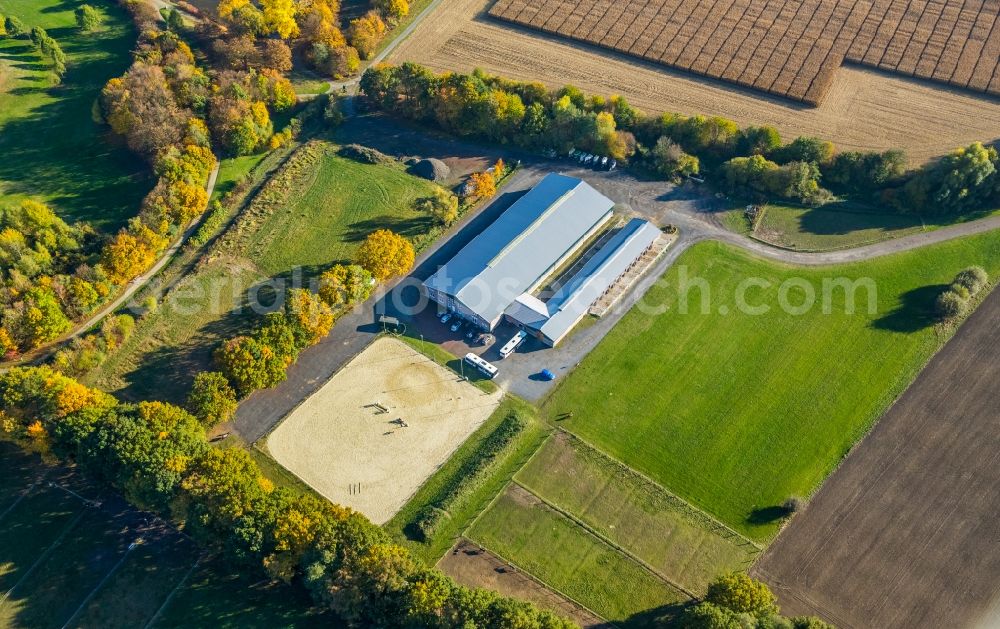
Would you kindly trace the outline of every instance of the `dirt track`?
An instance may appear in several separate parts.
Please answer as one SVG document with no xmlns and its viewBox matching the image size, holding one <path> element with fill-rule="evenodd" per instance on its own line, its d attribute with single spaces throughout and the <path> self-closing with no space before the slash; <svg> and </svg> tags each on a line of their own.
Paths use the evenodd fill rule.
<svg viewBox="0 0 1000 629">
<path fill-rule="evenodd" d="M 389 57 L 390 62 L 416 61 L 437 70 L 469 71 L 477 67 L 513 78 L 542 81 L 554 87 L 569 82 L 591 93 L 620 93 L 646 112 L 672 111 L 726 116 L 744 125 L 774 125 L 787 137 L 814 135 L 833 140 L 843 150 L 905 149 L 913 162 L 920 162 L 975 140 L 991 141 L 1000 138 L 1000 102 L 920 80 L 895 77 L 877 71 L 846 65 L 837 72 L 821 107 L 810 108 L 710 79 L 696 77 L 622 55 L 501 23 L 485 14 L 492 0 L 446 0 Z"/>
<path fill-rule="evenodd" d="M 485 587 L 506 595 L 533 602 L 541 607 L 568 617 L 585 629 L 609 629 L 612 625 L 573 602 L 561 596 L 543 585 L 530 576 L 510 566 L 500 558 L 470 541 L 461 538 L 453 548 L 438 562 L 437 566 L 462 584 L 472 587 Z"/>
<path fill-rule="evenodd" d="M 785 614 L 818 614 L 843 629 L 867 627 L 894 628 L 984 628 L 1000 626 L 1000 516 L 1000 401 L 997 397 L 1000 367 L 995 355 L 1000 345 L 1000 292 L 994 292 L 936 357 L 836 473 L 830 477 L 803 513 L 796 516 L 751 572 L 773 586 Z"/>
</svg>

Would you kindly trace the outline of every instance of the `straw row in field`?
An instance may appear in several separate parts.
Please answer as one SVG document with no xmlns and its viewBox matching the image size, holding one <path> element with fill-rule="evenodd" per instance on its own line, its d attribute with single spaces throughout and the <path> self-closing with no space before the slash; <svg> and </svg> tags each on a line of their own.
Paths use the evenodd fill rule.
<svg viewBox="0 0 1000 629">
<path fill-rule="evenodd" d="M 747 0 L 659 0 L 615 2 L 608 0 L 498 0 L 489 11 L 494 17 L 542 31 L 582 41 L 680 69 L 817 105 L 845 60 L 891 71 L 935 80 L 1000 95 L 1000 21 L 997 17 L 1000 0 L 834 0 L 766 0 L 762 2 Z"/>
</svg>

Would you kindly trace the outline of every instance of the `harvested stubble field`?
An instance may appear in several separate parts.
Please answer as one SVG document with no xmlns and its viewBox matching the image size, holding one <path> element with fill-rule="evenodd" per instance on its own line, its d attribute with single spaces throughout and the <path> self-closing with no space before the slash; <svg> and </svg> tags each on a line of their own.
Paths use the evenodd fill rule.
<svg viewBox="0 0 1000 629">
<path fill-rule="evenodd" d="M 811 104 L 820 104 L 839 68 L 847 61 L 1000 96 L 1000 29 L 997 3 L 986 0 L 938 0 L 934 2 L 902 0 L 717 0 L 713 3 L 694 0 L 656 0 L 621 2 L 606 0 L 497 0 L 489 15 L 528 27 L 612 49 L 616 51 Z"/>
<path fill-rule="evenodd" d="M 601 94 L 621 94 L 647 113 L 666 111 L 723 116 L 745 125 L 773 125 L 787 138 L 805 134 L 833 140 L 841 150 L 869 150 L 904 149 L 915 164 L 976 140 L 992 140 L 1000 136 L 1000 103 L 995 98 L 903 76 L 905 66 L 891 74 L 877 68 L 848 64 L 831 73 L 822 106 L 813 108 L 784 98 L 675 70 L 658 61 L 649 61 L 497 20 L 488 16 L 493 0 L 446 0 L 390 56 L 391 62 L 415 61 L 437 70 L 469 71 L 476 67 L 511 78 L 542 81 L 550 86 L 575 85 L 586 91 Z M 760 61 L 746 60 L 749 73 L 757 72 Z M 932 51 L 940 40 L 939 34 L 928 42 L 927 50 Z M 929 63 L 917 63 L 915 72 L 923 72 Z M 748 47 L 735 54 L 741 64 Z M 979 26 L 970 41 L 982 34 Z M 983 49 L 980 55 L 997 54 Z"/>
<path fill-rule="evenodd" d="M 502 392 L 486 393 L 459 379 L 455 374 L 396 339 L 381 338 L 362 352 L 286 418 L 267 439 L 268 452 L 280 463 L 332 502 L 356 509 L 378 524 L 388 521 L 418 489 L 480 425 L 484 423 L 500 403 Z M 384 414 L 372 405 L 377 403 L 389 409 Z M 393 422 L 401 418 L 406 426 Z M 350 486 L 360 484 L 360 492 Z"/>
</svg>

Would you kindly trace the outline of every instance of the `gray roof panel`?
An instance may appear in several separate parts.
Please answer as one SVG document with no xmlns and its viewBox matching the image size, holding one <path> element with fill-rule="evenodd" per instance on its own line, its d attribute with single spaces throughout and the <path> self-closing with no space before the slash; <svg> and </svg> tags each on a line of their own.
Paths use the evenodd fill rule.
<svg viewBox="0 0 1000 629">
<path fill-rule="evenodd" d="M 495 321 L 515 299 L 542 279 L 558 262 L 610 216 L 614 203 L 580 179 L 551 172 L 463 248 L 433 275 L 425 281 L 425 285 L 457 298 L 468 308 L 487 321 Z"/>
</svg>

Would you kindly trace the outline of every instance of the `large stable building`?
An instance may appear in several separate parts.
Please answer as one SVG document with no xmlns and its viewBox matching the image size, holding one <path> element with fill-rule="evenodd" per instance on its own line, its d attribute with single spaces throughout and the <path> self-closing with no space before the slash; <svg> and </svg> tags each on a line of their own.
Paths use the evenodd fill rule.
<svg viewBox="0 0 1000 629">
<path fill-rule="evenodd" d="M 591 305 L 615 283 L 652 245 L 662 232 L 646 220 L 634 219 L 602 241 L 584 262 L 574 260 L 597 235 L 606 231 L 613 216 L 613 202 L 580 179 L 554 173 L 548 175 L 509 208 L 492 224 L 479 234 L 424 283 L 428 297 L 451 312 L 485 330 L 492 330 L 505 318 L 550 345 L 557 344 L 588 311 Z M 578 267 L 546 300 L 537 293 L 560 271 Z"/>
</svg>

